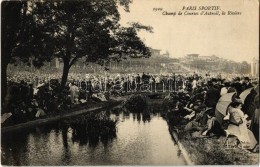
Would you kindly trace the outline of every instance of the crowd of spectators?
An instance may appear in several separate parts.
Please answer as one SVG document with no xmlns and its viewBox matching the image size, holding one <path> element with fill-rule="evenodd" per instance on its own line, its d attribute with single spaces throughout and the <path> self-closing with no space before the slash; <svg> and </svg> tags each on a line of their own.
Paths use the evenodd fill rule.
<svg viewBox="0 0 260 167">
<path fill-rule="evenodd" d="M 197 80 L 193 82 L 196 82 L 192 88 L 191 93 L 185 92 L 173 92 L 167 98 L 172 102 L 173 106 L 166 108 L 168 109 L 168 113 L 169 122 L 176 127 L 182 127 L 183 131 L 193 134 L 194 132 L 198 132 L 200 137 L 206 137 L 218 135 L 218 136 L 223 135 L 228 137 L 229 134 L 236 136 L 238 140 L 239 147 L 244 148 L 253 152 L 258 152 L 259 148 L 259 129 L 256 128 L 259 127 L 259 83 L 251 83 L 249 77 L 245 77 L 241 78 L 237 77 L 232 80 L 233 81 L 219 80 L 216 78 L 212 78 L 206 82 L 202 81 L 200 85 Z M 248 95 L 245 97 L 240 97 L 241 93 L 248 90 Z M 222 107 L 228 102 L 228 105 L 224 108 Z M 221 102 L 220 98 L 225 99 L 225 101 Z M 222 117 L 218 116 L 222 113 Z M 228 96 L 229 93 L 233 96 Z M 223 97 L 230 97 L 230 99 L 226 98 Z"/>
<path fill-rule="evenodd" d="M 251 139 L 254 146 L 259 142 L 259 134 L 258 130 L 259 124 L 259 101 L 254 97 L 259 97 L 258 82 L 253 81 L 247 76 L 243 77 L 231 76 L 218 74 L 214 75 L 208 73 L 204 74 L 199 74 L 195 73 L 189 74 L 151 74 L 147 73 L 131 74 L 97 74 L 69 73 L 68 79 L 65 88 L 61 89 L 60 80 L 62 74 L 56 71 L 42 73 L 21 71 L 9 74 L 8 79 L 8 92 L 5 101 L 5 110 L 12 113 L 14 120 L 18 123 L 34 119 L 44 114 L 61 113 L 70 110 L 72 106 L 76 104 L 87 103 L 94 97 L 102 101 L 108 100 L 110 96 L 122 96 L 126 94 L 138 92 L 167 92 L 171 93 L 168 97 L 174 102 L 175 108 L 168 108 L 175 117 L 171 119 L 175 124 L 184 122 L 186 131 L 192 131 L 196 130 L 201 131 L 201 135 L 206 136 L 213 133 L 219 134 L 223 133 L 222 123 L 217 119 L 215 114 L 216 106 L 221 96 L 234 92 L 235 94 L 229 110 L 231 124 L 239 127 L 245 124 L 246 120 L 251 120 L 250 127 L 253 133 L 249 130 L 247 137 L 242 137 L 238 134 L 240 141 L 249 143 L 247 139 Z M 253 88 L 248 97 L 244 102 L 239 101 L 239 95 L 246 89 Z M 250 146 L 249 148 L 252 149 L 256 147 Z M 236 120 L 241 118 L 244 121 Z M 232 128 L 228 127 L 231 132 Z M 242 104 L 245 104 L 242 106 L 237 103 Z M 234 111 L 239 110 L 239 113 Z"/>
</svg>

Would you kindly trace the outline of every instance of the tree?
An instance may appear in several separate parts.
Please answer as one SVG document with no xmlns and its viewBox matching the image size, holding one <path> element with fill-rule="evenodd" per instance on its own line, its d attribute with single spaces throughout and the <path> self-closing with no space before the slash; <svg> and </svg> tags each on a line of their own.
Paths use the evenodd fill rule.
<svg viewBox="0 0 260 167">
<path fill-rule="evenodd" d="M 7 70 L 8 64 L 12 62 L 14 58 L 13 53 L 15 48 L 21 43 L 24 30 L 23 25 L 24 25 L 23 21 L 23 17 L 25 14 L 25 10 L 22 13 L 22 9 L 27 9 L 26 8 L 26 3 L 22 2 L 17 2 L 17 3 L 10 1 L 11 2 L 4 1 L 2 4 L 1 14 L 2 16 L 1 20 L 2 24 L 1 29 L 2 38 L 1 51 L 1 89 L 2 105 L 4 99 L 7 92 Z"/>
<path fill-rule="evenodd" d="M 7 70 L 8 64 L 18 61 L 24 62 L 30 65 L 32 64 L 37 67 L 41 67 L 45 61 L 50 61 L 53 57 L 62 58 L 64 65 L 62 80 L 62 86 L 65 86 L 70 67 L 80 58 L 85 58 L 85 62 L 94 62 L 102 64 L 111 59 L 119 60 L 127 56 L 136 57 L 140 57 L 140 55 L 150 55 L 149 49 L 144 44 L 137 35 L 137 31 L 144 29 L 150 31 L 151 27 L 144 26 L 138 23 L 132 23 L 130 27 L 121 27 L 119 23 L 120 16 L 118 11 L 117 4 L 124 6 L 125 10 L 129 12 L 129 5 L 132 0 L 109 0 L 67 1 L 41 1 L 37 2 L 31 1 L 6 1 L 2 2 L 1 11 L 2 30 L 1 75 L 2 81 L 1 85 L 2 95 L 2 105 L 7 92 Z"/>
<path fill-rule="evenodd" d="M 102 1 L 98 0 L 89 0 L 87 1 L 59 1 L 53 2 L 49 1 L 41 2 L 36 2 L 36 6 L 33 15 L 37 17 L 33 18 L 39 29 L 45 30 L 45 34 L 48 34 L 53 46 L 52 51 L 53 56 L 62 59 L 64 64 L 61 84 L 63 89 L 66 83 L 70 67 L 80 58 L 84 58 L 88 62 L 95 62 L 102 65 L 111 59 L 116 59 L 118 60 L 122 58 L 126 55 L 136 57 L 143 55 L 149 55 L 149 50 L 140 39 L 137 35 L 137 30 L 144 29 L 150 30 L 152 28 L 136 23 L 132 23 L 130 27 L 121 27 L 119 23 L 120 16 L 118 10 L 116 0 L 106 0 Z M 130 10 L 128 4 L 132 1 L 126 0 L 119 0 L 120 4 L 124 5 L 126 10 Z"/>
<path fill-rule="evenodd" d="M 250 73 L 250 64 L 245 61 L 243 61 L 240 65 L 241 68 L 240 71 L 241 74 L 246 74 Z"/>
<path fill-rule="evenodd" d="M 1 5 L 1 31 L 2 35 L 1 52 L 1 89 L 2 105 L 7 93 L 7 71 L 8 65 L 17 61 L 21 61 L 30 65 L 31 61 L 34 66 L 38 67 L 42 66 L 44 61 L 50 61 L 51 59 L 49 52 L 53 46 L 50 43 L 49 38 L 46 38 L 48 34 L 40 33 L 43 32 L 37 26 L 33 20 L 33 16 L 31 12 L 32 7 L 30 3 L 26 1 L 3 1 Z"/>
</svg>

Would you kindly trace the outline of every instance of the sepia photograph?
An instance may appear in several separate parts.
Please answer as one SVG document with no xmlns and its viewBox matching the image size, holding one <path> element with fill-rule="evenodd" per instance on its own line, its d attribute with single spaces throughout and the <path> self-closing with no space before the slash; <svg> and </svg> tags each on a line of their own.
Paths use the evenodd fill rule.
<svg viewBox="0 0 260 167">
<path fill-rule="evenodd" d="M 1 166 L 161 166 L 234 165 L 259 165 L 259 120 L 260 116 L 259 85 L 259 0 L 54 0 L 1 0 L 1 7 Z"/>
</svg>

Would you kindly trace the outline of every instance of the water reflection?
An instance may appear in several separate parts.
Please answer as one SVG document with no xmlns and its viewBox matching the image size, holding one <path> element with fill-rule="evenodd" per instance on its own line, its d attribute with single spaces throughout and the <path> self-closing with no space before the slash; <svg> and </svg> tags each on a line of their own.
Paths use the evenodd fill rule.
<svg viewBox="0 0 260 167">
<path fill-rule="evenodd" d="M 70 164 L 71 160 L 70 162 L 71 157 L 71 153 L 70 148 L 68 142 L 68 130 L 69 128 L 65 126 L 66 127 L 63 127 L 61 131 L 62 131 L 62 138 L 64 150 L 61 152 L 63 153 L 62 158 L 62 162 L 65 162 L 65 164 Z"/>
<path fill-rule="evenodd" d="M 66 120 L 49 126 L 41 127 L 18 134 L 14 133 L 2 136 L 2 164 L 9 165 L 96 165 L 184 165 L 185 163 L 182 157 L 181 153 L 176 145 L 173 141 L 168 129 L 167 123 L 160 117 L 160 113 L 153 111 L 146 111 L 142 113 L 131 112 L 119 108 L 111 110 L 106 110 L 94 115 L 81 116 L 76 118 Z"/>
<path fill-rule="evenodd" d="M 116 137 L 116 128 L 118 121 L 117 119 L 110 119 L 111 111 L 106 111 L 98 114 L 94 114 L 83 116 L 77 119 L 72 119 L 68 120 L 70 124 L 70 126 L 72 130 L 72 138 L 73 142 L 79 142 L 81 146 L 82 145 L 86 145 L 87 144 L 91 147 L 96 147 L 100 141 L 106 146 L 109 141 Z"/>
<path fill-rule="evenodd" d="M 5 137 L 1 136 L 1 143 L 6 143 L 1 145 L 1 159 L 3 163 L 11 163 L 11 165 L 18 166 L 22 165 L 21 159 L 29 160 L 28 159 L 28 157 L 26 155 L 21 157 L 20 155 L 22 155 L 29 150 L 27 150 L 28 136 L 24 135 L 20 132 L 16 132 L 14 133 L 5 135 Z M 14 144 L 12 139 L 17 139 L 19 138 L 19 140 L 17 140 Z"/>
</svg>

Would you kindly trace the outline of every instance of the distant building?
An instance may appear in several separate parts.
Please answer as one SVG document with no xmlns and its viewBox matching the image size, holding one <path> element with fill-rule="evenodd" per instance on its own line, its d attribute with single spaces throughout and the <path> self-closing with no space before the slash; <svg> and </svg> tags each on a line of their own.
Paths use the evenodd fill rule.
<svg viewBox="0 0 260 167">
<path fill-rule="evenodd" d="M 194 69 L 212 70 L 216 69 L 216 63 L 219 58 L 218 57 L 214 55 L 210 56 L 199 56 L 199 54 L 187 54 L 187 56 L 181 59 L 180 62 L 184 65 L 190 68 L 191 70 Z"/>
<path fill-rule="evenodd" d="M 169 52 L 167 51 L 163 54 L 161 54 L 161 50 L 157 49 L 149 48 L 151 52 L 151 56 L 149 58 L 140 56 L 136 58 L 134 57 L 127 57 L 127 59 L 123 59 L 120 61 L 112 61 L 106 64 L 110 72 L 125 73 L 132 73 L 147 72 L 151 73 L 170 72 L 183 72 L 181 69 L 179 62 L 179 59 L 175 58 L 171 58 Z M 80 59 L 72 66 L 72 70 L 77 68 L 84 69 L 85 71 L 90 73 L 99 71 L 99 70 L 103 68 L 99 65 L 94 63 L 88 63 L 88 65 L 86 65 L 82 59 Z M 63 63 L 62 59 L 55 58 L 55 67 L 58 69 L 62 69 L 63 65 Z"/>
<path fill-rule="evenodd" d="M 169 58 L 170 56 L 168 50 L 167 52 L 161 55 L 163 57 Z"/>
<path fill-rule="evenodd" d="M 211 56 L 200 56 L 199 59 L 202 60 L 210 62 L 213 62 L 219 59 L 217 56 L 213 55 Z"/>
<path fill-rule="evenodd" d="M 151 52 L 151 57 L 159 57 L 160 55 L 160 51 L 162 50 L 157 49 L 149 48 Z"/>
<path fill-rule="evenodd" d="M 199 56 L 199 54 L 187 54 L 187 57 L 193 59 L 197 59 Z"/>
<path fill-rule="evenodd" d="M 259 75 L 259 60 L 258 60 L 254 57 L 251 62 L 251 75 L 254 77 L 258 77 Z"/>
</svg>

